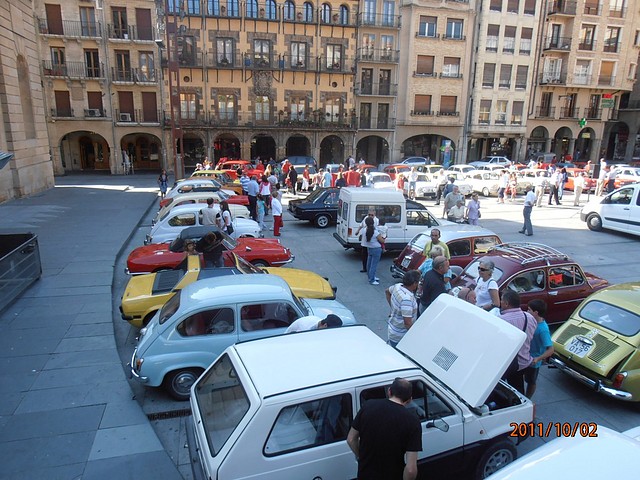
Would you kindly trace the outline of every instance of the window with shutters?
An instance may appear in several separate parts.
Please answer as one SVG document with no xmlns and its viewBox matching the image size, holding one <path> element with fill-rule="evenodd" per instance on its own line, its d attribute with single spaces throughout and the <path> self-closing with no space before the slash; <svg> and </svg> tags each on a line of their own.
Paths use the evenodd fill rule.
<svg viewBox="0 0 640 480">
<path fill-rule="evenodd" d="M 268 96 L 256 96 L 255 101 L 255 117 L 256 121 L 268 121 L 270 118 L 270 100 Z"/>
<path fill-rule="evenodd" d="M 520 0 L 507 0 L 507 12 L 510 13 L 516 13 L 516 15 L 519 11 L 519 8 Z"/>
<path fill-rule="evenodd" d="M 443 116 L 457 116 L 459 112 L 457 110 L 457 97 L 453 96 L 443 95 L 440 100 L 440 107 L 439 114 Z"/>
<path fill-rule="evenodd" d="M 536 11 L 536 1 L 538 0 L 524 0 L 524 15 L 535 15 Z"/>
<path fill-rule="evenodd" d="M 501 12 L 502 10 L 502 6 L 503 0 L 491 0 L 490 3 L 490 11 L 494 11 Z"/>
<path fill-rule="evenodd" d="M 481 100 L 480 105 L 479 116 L 478 120 L 480 124 L 490 124 L 490 116 L 492 100 Z"/>
<path fill-rule="evenodd" d="M 500 29 L 500 25 L 489 24 L 487 30 L 487 36 L 485 49 L 489 52 L 498 52 L 498 45 Z"/>
<path fill-rule="evenodd" d="M 301 121 L 305 120 L 305 113 L 307 110 L 307 101 L 306 96 L 292 96 L 289 101 L 290 115 L 292 120 L 296 120 Z"/>
<path fill-rule="evenodd" d="M 452 57 L 444 57 L 443 64 L 443 68 L 441 76 L 451 78 L 461 78 L 462 76 L 460 72 L 460 58 Z"/>
<path fill-rule="evenodd" d="M 516 125 L 523 125 L 523 120 L 524 102 L 522 101 L 514 101 L 512 107 L 511 124 Z"/>
<path fill-rule="evenodd" d="M 415 95 L 414 100 L 414 115 L 432 115 L 432 95 Z"/>
<path fill-rule="evenodd" d="M 416 75 L 429 76 L 434 76 L 434 56 L 424 55 L 417 55 Z"/>
<path fill-rule="evenodd" d="M 492 63 L 485 63 L 483 73 L 482 86 L 492 88 L 494 87 L 495 76 L 495 72 L 496 64 Z"/>
<path fill-rule="evenodd" d="M 533 28 L 522 28 L 521 33 L 521 37 L 519 49 L 519 55 L 530 55 L 532 46 L 532 36 Z"/>
<path fill-rule="evenodd" d="M 502 52 L 504 53 L 513 54 L 515 49 L 516 26 L 505 26 L 505 30 L 503 46 Z"/>
<path fill-rule="evenodd" d="M 500 73 L 499 88 L 507 88 L 507 89 L 511 87 L 511 83 L 512 65 L 508 64 L 503 64 L 500 69 Z"/>
<path fill-rule="evenodd" d="M 515 88 L 519 90 L 526 89 L 527 85 L 528 71 L 528 65 L 518 65 L 517 67 L 515 84 Z"/>
<path fill-rule="evenodd" d="M 582 59 L 580 60 L 576 60 L 576 66 L 575 64 L 573 83 L 581 85 L 587 85 L 591 83 L 591 73 L 592 71 L 591 60 Z"/>
<path fill-rule="evenodd" d="M 495 123 L 503 125 L 506 124 L 507 111 L 507 107 L 508 103 L 505 99 L 496 101 L 495 114 Z"/>
</svg>

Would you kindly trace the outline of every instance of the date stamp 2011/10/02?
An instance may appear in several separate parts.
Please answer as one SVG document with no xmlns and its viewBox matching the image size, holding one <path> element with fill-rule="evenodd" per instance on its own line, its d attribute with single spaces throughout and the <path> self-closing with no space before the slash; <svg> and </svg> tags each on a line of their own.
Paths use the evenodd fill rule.
<svg viewBox="0 0 640 480">
<path fill-rule="evenodd" d="M 558 437 L 574 437 L 578 436 L 585 437 L 597 437 L 597 423 L 575 422 L 576 423 L 563 422 L 530 422 L 528 423 L 511 423 L 510 426 L 512 429 L 509 435 L 511 437 L 548 437 L 554 435 Z"/>
</svg>

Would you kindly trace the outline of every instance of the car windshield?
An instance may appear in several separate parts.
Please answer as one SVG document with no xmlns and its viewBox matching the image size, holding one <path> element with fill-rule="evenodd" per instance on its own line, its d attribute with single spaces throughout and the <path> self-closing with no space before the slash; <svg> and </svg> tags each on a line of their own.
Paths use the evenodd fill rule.
<svg viewBox="0 0 640 480">
<path fill-rule="evenodd" d="M 479 276 L 478 269 L 481 260 L 477 259 L 470 264 L 465 268 L 465 274 L 469 277 L 473 278 L 475 281 Z M 496 267 L 495 267 L 492 277 L 498 284 L 500 279 L 503 275 L 503 271 Z"/>
<path fill-rule="evenodd" d="M 322 195 L 323 195 L 326 190 L 322 189 L 318 189 L 316 190 L 315 190 L 305 198 L 305 201 L 312 202 L 313 202 L 317 199 Z"/>
<path fill-rule="evenodd" d="M 412 240 L 410 245 L 414 249 L 423 251 L 430 238 L 429 234 L 423 233 L 416 235 L 413 240 Z"/>
<path fill-rule="evenodd" d="M 378 175 L 372 176 L 371 181 L 372 183 L 387 182 L 391 182 L 391 179 L 389 175 L 384 174 L 382 175 Z"/>
<path fill-rule="evenodd" d="M 159 318 L 159 324 L 165 323 L 178 309 L 180 305 L 180 291 L 174 293 L 164 305 L 160 311 Z"/>
<path fill-rule="evenodd" d="M 603 301 L 593 300 L 588 302 L 580 309 L 579 316 L 593 323 L 597 324 L 621 335 L 629 337 L 634 336 L 640 332 L 640 315 Z"/>
<path fill-rule="evenodd" d="M 199 413 L 203 423 L 204 430 L 211 455 L 215 457 L 220 451 L 235 429 L 249 410 L 250 402 L 245 390 L 242 385 L 236 370 L 229 357 L 225 354 L 217 360 L 213 366 L 207 371 L 197 383 L 194 390 Z"/>
</svg>

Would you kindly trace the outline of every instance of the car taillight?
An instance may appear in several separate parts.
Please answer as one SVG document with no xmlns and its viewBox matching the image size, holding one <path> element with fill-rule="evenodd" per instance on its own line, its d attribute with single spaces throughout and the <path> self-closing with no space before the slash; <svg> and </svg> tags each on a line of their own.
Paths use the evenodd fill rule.
<svg viewBox="0 0 640 480">
<path fill-rule="evenodd" d="M 348 228 L 348 232 L 347 236 L 349 237 L 353 235 L 352 228 Z"/>
<path fill-rule="evenodd" d="M 161 208 L 172 203 L 173 199 L 171 198 L 166 198 L 161 200 L 160 205 Z"/>
<path fill-rule="evenodd" d="M 615 375 L 612 386 L 615 388 L 620 388 L 624 380 L 627 376 L 627 372 L 622 372 Z"/>
</svg>

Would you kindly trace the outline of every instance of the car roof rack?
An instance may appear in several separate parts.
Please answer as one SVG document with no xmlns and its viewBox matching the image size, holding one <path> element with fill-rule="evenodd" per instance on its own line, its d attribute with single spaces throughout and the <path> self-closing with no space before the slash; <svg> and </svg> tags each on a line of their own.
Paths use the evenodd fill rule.
<svg viewBox="0 0 640 480">
<path fill-rule="evenodd" d="M 488 254 L 495 252 L 505 253 L 517 260 L 523 265 L 543 260 L 549 265 L 549 260 L 553 259 L 568 260 L 569 258 L 567 255 L 553 248 L 543 244 L 527 242 L 512 242 L 497 245 L 488 250 Z"/>
</svg>

